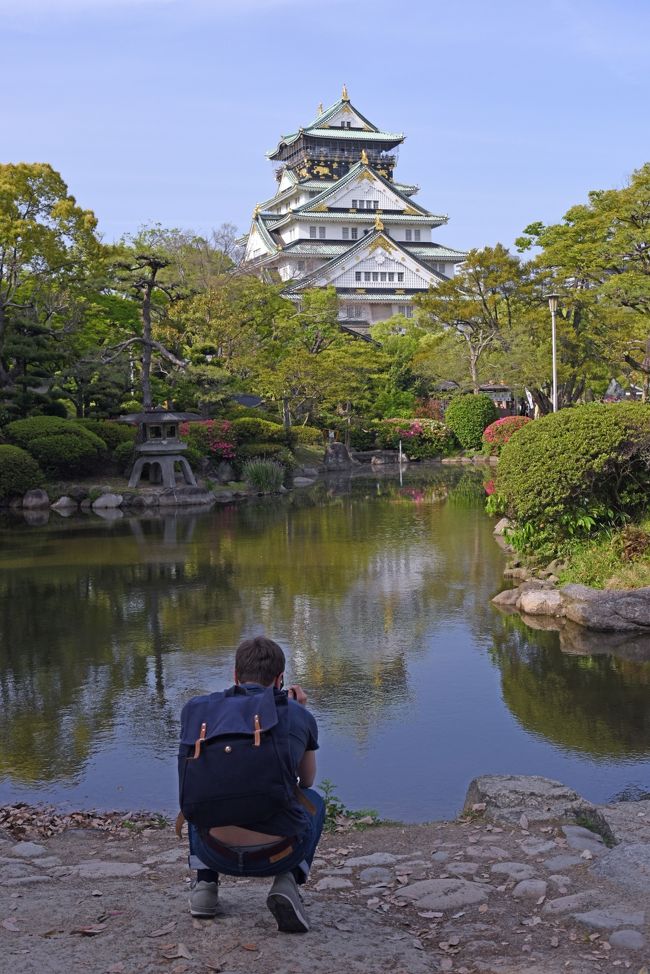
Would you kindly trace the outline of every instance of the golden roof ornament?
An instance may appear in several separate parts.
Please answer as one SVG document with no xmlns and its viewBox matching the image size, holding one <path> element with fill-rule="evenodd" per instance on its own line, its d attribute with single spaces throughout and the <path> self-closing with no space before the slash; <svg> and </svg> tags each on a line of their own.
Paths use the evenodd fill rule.
<svg viewBox="0 0 650 974">
<path fill-rule="evenodd" d="M 367 153 L 364 147 L 361 152 L 361 163 L 365 165 L 369 165 L 369 161 Z"/>
<path fill-rule="evenodd" d="M 349 102 L 349 97 L 346 84 L 343 84 L 341 99 L 341 100 L 345 102 Z"/>
<path fill-rule="evenodd" d="M 384 225 L 378 213 L 376 214 L 374 225 L 374 229 L 377 231 L 384 231 Z"/>
<path fill-rule="evenodd" d="M 256 204 L 254 211 L 254 216 L 257 217 L 261 211 L 261 208 L 259 204 Z"/>
<path fill-rule="evenodd" d="M 317 117 L 321 116 L 324 111 L 323 104 L 322 102 L 318 104 L 317 111 Z"/>
</svg>

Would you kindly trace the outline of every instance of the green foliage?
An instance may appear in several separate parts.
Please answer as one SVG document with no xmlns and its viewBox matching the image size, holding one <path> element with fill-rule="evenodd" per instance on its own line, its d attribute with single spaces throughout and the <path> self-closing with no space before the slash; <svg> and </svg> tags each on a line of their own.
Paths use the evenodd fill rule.
<svg viewBox="0 0 650 974">
<path fill-rule="evenodd" d="M 588 534 L 599 527 L 620 521 L 645 506 L 650 482 L 650 473 L 647 460 L 650 449 L 650 406 L 639 403 L 600 404 L 594 403 L 551 414 L 522 428 L 503 449 L 497 471 L 497 492 L 505 501 L 508 514 L 517 522 L 518 528 L 508 539 L 522 550 L 538 547 L 546 553 L 563 543 Z"/>
<path fill-rule="evenodd" d="M 125 473 L 130 470 L 135 459 L 135 440 L 128 440 L 120 443 L 113 449 L 113 459 L 118 466 L 121 472 Z"/>
<path fill-rule="evenodd" d="M 232 420 L 232 429 L 233 433 L 238 443 L 262 442 L 287 444 L 287 433 L 282 425 L 258 418 L 250 418 L 244 417 Z"/>
<path fill-rule="evenodd" d="M 445 422 L 453 432 L 460 443 L 466 449 L 480 449 L 484 430 L 498 418 L 498 412 L 491 398 L 485 394 L 465 395 L 453 397 L 447 408 L 445 415 Z"/>
<path fill-rule="evenodd" d="M 86 436 L 76 434 L 66 433 L 38 437 L 30 441 L 29 450 L 47 476 L 67 479 L 71 477 L 84 476 L 96 471 L 105 453 L 105 446 L 102 440 L 91 433 Z"/>
<path fill-rule="evenodd" d="M 251 459 L 262 459 L 273 460 L 281 464 L 288 470 L 293 469 L 295 462 L 292 452 L 286 447 L 280 444 L 263 442 L 261 443 L 249 443 L 243 444 L 237 448 L 237 456 L 240 461 Z"/>
<path fill-rule="evenodd" d="M 125 443 L 129 444 L 132 448 L 136 438 L 136 430 L 134 426 L 105 419 L 77 419 L 74 424 L 80 425 L 89 430 L 104 441 L 109 451 L 114 454 L 118 446 Z"/>
<path fill-rule="evenodd" d="M 258 458 L 246 460 L 242 467 L 242 477 L 249 486 L 258 491 L 266 493 L 273 493 L 278 492 L 283 483 L 285 472 L 284 467 L 274 460 Z"/>
<path fill-rule="evenodd" d="M 142 412 L 143 409 L 141 401 L 133 399 L 123 401 L 120 405 L 120 414 L 129 414 Z"/>
<path fill-rule="evenodd" d="M 299 444 L 319 446 L 324 445 L 324 435 L 322 430 L 315 427 L 298 425 L 300 426 L 293 426 L 291 430 L 291 436 L 294 442 Z"/>
<path fill-rule="evenodd" d="M 200 461 L 204 457 L 219 461 L 223 460 L 228 461 L 235 459 L 235 436 L 232 423 L 228 420 L 204 420 L 199 422 L 185 423 L 181 424 L 180 433 L 182 437 L 188 444 L 187 456 L 191 463 Z"/>
<path fill-rule="evenodd" d="M 353 449 L 361 451 L 371 450 L 376 447 L 377 435 L 377 428 L 373 427 L 369 429 L 359 424 L 350 427 L 350 444 Z"/>
<path fill-rule="evenodd" d="M 43 474 L 36 461 L 27 451 L 12 445 L 0 445 L 0 503 L 5 502 L 15 496 L 20 496 L 29 490 L 42 486 L 43 482 Z"/>
<path fill-rule="evenodd" d="M 30 450 L 30 444 L 34 439 L 53 435 L 62 436 L 68 435 L 84 438 L 98 449 L 106 449 L 106 444 L 90 429 L 78 422 L 51 416 L 34 416 L 28 418 L 11 422 L 5 428 L 6 435 L 12 442 L 26 449 Z"/>
<path fill-rule="evenodd" d="M 419 419 L 406 420 L 394 418 L 377 423 L 377 443 L 383 449 L 398 449 L 401 439 L 403 452 L 411 459 L 426 459 L 449 455 L 457 446 L 455 436 L 446 424 L 430 419 Z"/>
<path fill-rule="evenodd" d="M 519 429 L 531 421 L 528 417 L 522 416 L 508 416 L 497 420 L 485 428 L 482 437 L 484 453 L 497 456 L 501 453 L 502 448 Z"/>
<path fill-rule="evenodd" d="M 325 815 L 324 830 L 331 833 L 342 826 L 352 826 L 361 830 L 370 825 L 377 825 L 382 823 L 376 810 L 366 810 L 352 811 L 346 806 L 336 793 L 334 783 L 329 779 L 324 779 L 318 786 L 323 795 L 325 806 Z"/>
</svg>

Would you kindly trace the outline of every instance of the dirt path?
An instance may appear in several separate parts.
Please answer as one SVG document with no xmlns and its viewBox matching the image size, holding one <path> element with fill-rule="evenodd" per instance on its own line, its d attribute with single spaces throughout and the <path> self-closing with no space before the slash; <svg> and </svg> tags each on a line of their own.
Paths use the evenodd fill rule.
<svg viewBox="0 0 650 974">
<path fill-rule="evenodd" d="M 187 908 L 189 874 L 185 864 L 185 845 L 176 839 L 171 828 L 134 830 L 116 820 L 108 828 L 103 820 L 65 823 L 64 831 L 48 836 L 25 812 L 23 826 L 0 829 L 0 946 L 3 970 L 11 974 L 81 973 L 113 974 L 258 972 L 262 974 L 372 974 L 383 971 L 399 974 L 450 971 L 459 974 L 589 974 L 599 971 L 647 971 L 650 905 L 644 883 L 622 882 L 615 868 L 627 869 L 624 850 L 650 848 L 650 802 L 627 807 L 617 826 L 625 841 L 611 853 L 593 832 L 557 824 L 502 826 L 482 820 L 340 832 L 324 837 L 305 897 L 312 930 L 306 937 L 279 934 L 264 902 L 268 881 L 223 879 L 221 913 L 214 921 L 192 921 Z M 605 860 L 611 865 L 600 875 Z"/>
</svg>

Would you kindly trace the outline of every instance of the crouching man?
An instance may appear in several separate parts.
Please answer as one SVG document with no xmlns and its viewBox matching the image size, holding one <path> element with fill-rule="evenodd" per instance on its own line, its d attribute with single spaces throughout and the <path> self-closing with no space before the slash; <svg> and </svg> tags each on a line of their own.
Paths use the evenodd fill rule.
<svg viewBox="0 0 650 974">
<path fill-rule="evenodd" d="M 310 930 L 298 888 L 306 881 L 323 826 L 325 811 L 323 798 L 311 788 L 316 775 L 317 723 L 306 708 L 307 696 L 297 684 L 284 690 L 285 657 L 281 647 L 269 638 L 258 637 L 241 642 L 235 656 L 235 685 L 228 690 L 191 699 L 182 710 L 179 758 L 180 808 L 189 825 L 190 868 L 198 872 L 190 893 L 190 913 L 198 918 L 214 917 L 218 910 L 219 874 L 252 877 L 274 877 L 266 902 L 281 932 L 302 933 Z"/>
</svg>

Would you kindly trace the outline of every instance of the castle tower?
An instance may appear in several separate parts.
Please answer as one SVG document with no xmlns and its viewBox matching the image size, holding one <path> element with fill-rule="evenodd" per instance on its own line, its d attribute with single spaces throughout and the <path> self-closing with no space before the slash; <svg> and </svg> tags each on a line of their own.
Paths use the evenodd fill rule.
<svg viewBox="0 0 650 974">
<path fill-rule="evenodd" d="M 243 268 L 271 280 L 286 281 L 285 296 L 297 302 L 303 289 L 334 286 L 339 296 L 341 325 L 364 334 L 371 325 L 399 313 L 412 317 L 412 297 L 453 274 L 466 255 L 432 241 L 432 230 L 447 223 L 447 216 L 435 215 L 412 200 L 420 187 L 394 182 L 394 171 L 404 134 L 381 131 L 351 104 L 345 85 L 339 102 L 324 111 L 320 105 L 315 119 L 307 126 L 283 137 L 268 157 L 279 164 L 276 170 L 277 188 L 273 197 L 256 206 L 246 243 Z"/>
</svg>

